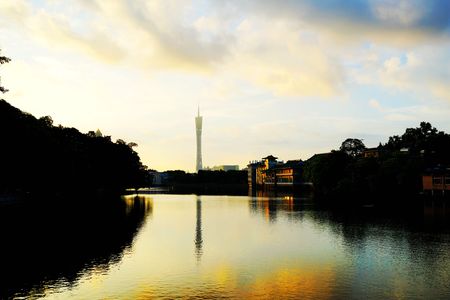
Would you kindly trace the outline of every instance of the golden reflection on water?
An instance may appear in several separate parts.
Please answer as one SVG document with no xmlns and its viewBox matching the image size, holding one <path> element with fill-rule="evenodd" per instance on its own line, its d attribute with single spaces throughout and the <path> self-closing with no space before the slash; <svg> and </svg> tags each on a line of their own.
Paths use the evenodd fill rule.
<svg viewBox="0 0 450 300">
<path fill-rule="evenodd" d="M 199 286 L 195 284 L 191 286 L 184 286 L 183 283 L 170 285 L 166 286 L 163 291 L 160 287 L 144 284 L 138 287 L 132 292 L 127 294 L 125 298 L 140 299 L 147 299 L 155 297 L 194 298 L 206 298 L 210 299 L 218 297 L 246 299 L 294 299 L 300 296 L 310 299 L 327 299 L 333 296 L 333 290 L 336 274 L 332 268 L 301 270 L 294 266 L 287 268 L 283 268 L 265 273 L 258 274 L 250 279 L 243 281 L 239 278 L 243 276 L 234 267 L 227 265 L 219 265 L 217 268 L 201 276 L 202 284 Z"/>
<path fill-rule="evenodd" d="M 303 270 L 294 267 L 277 270 L 268 274 L 261 274 L 260 278 L 256 278 L 250 286 L 242 290 L 239 296 L 246 299 L 255 298 L 267 298 L 271 299 L 280 298 L 292 298 L 301 295 L 304 297 L 315 299 L 325 299 L 332 296 L 332 284 L 334 281 L 335 274 L 332 268 L 327 269 Z"/>
<path fill-rule="evenodd" d="M 137 206 L 144 208 L 145 212 L 150 214 L 151 215 L 152 214 L 153 204 L 153 199 L 152 197 L 136 195 L 126 195 L 122 196 L 122 199 L 126 205 L 126 214 L 129 215 L 133 210 L 133 209 Z"/>
</svg>

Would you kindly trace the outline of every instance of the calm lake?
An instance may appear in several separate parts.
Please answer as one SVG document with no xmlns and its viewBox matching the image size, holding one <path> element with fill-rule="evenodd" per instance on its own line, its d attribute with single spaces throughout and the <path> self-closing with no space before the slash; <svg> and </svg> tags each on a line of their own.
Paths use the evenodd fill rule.
<svg viewBox="0 0 450 300">
<path fill-rule="evenodd" d="M 75 207 L 65 207 L 65 213 L 54 214 L 46 210 L 1 208 L 0 298 L 91 299 L 217 298 L 365 299 L 415 298 L 450 299 L 450 234 L 448 209 L 429 207 L 411 217 L 405 218 L 376 214 L 369 208 L 353 211 L 334 212 L 315 209 L 308 200 L 289 197 L 270 198 L 238 196 L 148 195 L 123 197 L 121 204 L 114 208 L 102 205 Z"/>
</svg>

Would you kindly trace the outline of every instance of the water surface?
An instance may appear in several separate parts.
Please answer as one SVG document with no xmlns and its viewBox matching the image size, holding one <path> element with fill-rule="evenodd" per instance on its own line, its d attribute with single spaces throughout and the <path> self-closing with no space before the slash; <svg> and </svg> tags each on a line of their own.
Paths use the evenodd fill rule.
<svg viewBox="0 0 450 300">
<path fill-rule="evenodd" d="M 47 299 L 137 299 L 160 298 L 290 298 L 333 299 L 352 298 L 356 299 L 411 298 L 450 299 L 450 239 L 446 211 L 427 208 L 424 213 L 407 218 L 381 216 L 369 210 L 334 212 L 314 209 L 308 200 L 289 197 L 273 198 L 230 196 L 150 195 L 144 197 L 128 196 L 120 222 L 106 221 L 107 226 L 96 233 L 74 252 L 54 241 L 43 239 L 44 243 L 72 254 L 66 257 L 54 254 L 44 256 L 46 260 L 60 259 L 67 268 L 59 268 L 58 264 L 48 264 L 55 270 L 45 273 L 46 264 L 37 264 L 39 270 L 20 265 L 22 272 L 36 273 L 26 286 L 19 280 L 4 284 L 11 292 L 5 296 L 40 297 Z M 108 227 L 119 235 L 108 235 L 100 244 L 95 237 L 108 232 Z M 27 249 L 24 253 L 35 251 L 35 247 L 47 247 L 38 243 Z M 78 237 L 77 243 L 83 243 L 83 238 Z M 67 237 L 60 242 L 68 244 Z M 18 261 L 16 256 L 10 265 Z M 76 261 L 78 251 L 81 257 Z M 103 244 L 109 240 L 111 245 Z"/>
</svg>

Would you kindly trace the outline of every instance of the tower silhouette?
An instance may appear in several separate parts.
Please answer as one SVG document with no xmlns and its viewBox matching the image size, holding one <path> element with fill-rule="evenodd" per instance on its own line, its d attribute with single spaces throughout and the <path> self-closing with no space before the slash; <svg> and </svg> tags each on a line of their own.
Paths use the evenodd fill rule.
<svg viewBox="0 0 450 300">
<path fill-rule="evenodd" d="M 196 132 L 197 149 L 196 164 L 196 170 L 197 172 L 202 169 L 202 149 L 201 145 L 202 125 L 202 116 L 200 116 L 199 107 L 198 108 L 198 114 L 196 118 L 195 116 Z"/>
</svg>

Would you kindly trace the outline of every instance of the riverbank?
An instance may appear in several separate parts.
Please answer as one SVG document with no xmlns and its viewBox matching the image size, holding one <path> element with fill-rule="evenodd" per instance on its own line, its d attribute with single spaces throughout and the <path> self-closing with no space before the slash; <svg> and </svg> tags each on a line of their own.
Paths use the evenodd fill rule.
<svg viewBox="0 0 450 300">
<path fill-rule="evenodd" d="M 146 188 L 134 189 L 127 189 L 125 194 L 182 194 L 187 195 L 191 194 L 202 195 L 229 195 L 244 196 L 248 195 L 248 184 L 240 184 L 206 183 L 176 183 L 171 185 L 165 186 L 158 186 Z"/>
<path fill-rule="evenodd" d="M 8 206 L 23 203 L 24 199 L 24 195 L 21 193 L 16 193 L 14 194 L 10 193 L 0 194 L 0 207 Z"/>
</svg>

